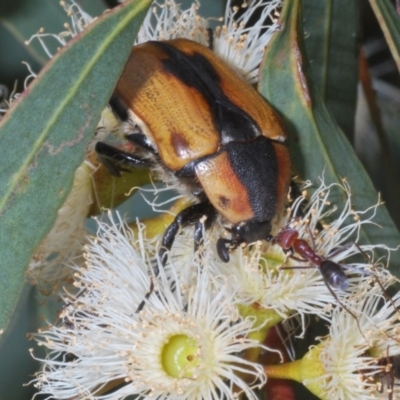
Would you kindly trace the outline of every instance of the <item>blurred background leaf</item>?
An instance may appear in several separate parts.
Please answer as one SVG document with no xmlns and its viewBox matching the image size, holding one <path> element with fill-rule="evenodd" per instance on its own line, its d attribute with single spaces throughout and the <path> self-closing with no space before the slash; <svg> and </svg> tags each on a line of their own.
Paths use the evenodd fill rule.
<svg viewBox="0 0 400 400">
<path fill-rule="evenodd" d="M 400 16 L 396 10 L 393 4 L 388 0 L 370 0 L 370 3 L 373 10 L 384 35 L 387 43 L 397 66 L 397 67 L 400 72 Z"/>
<path fill-rule="evenodd" d="M 322 100 L 341 128 L 351 142 L 353 141 L 354 133 L 355 114 L 357 99 L 358 73 L 358 56 L 360 44 L 360 1 L 356 0 L 349 2 L 345 0 L 327 0 L 323 1 L 303 0 L 302 4 L 304 39 L 305 37 L 305 48 L 313 73 L 314 80 L 318 86 Z"/>
<path fill-rule="evenodd" d="M 70 23 L 70 19 L 58 1 L 50 0 L 18 0 L 12 1 L 4 0 L 0 0 L 0 73 L 1 83 L 7 85 L 11 90 L 18 82 L 17 91 L 20 92 L 23 90 L 23 77 L 27 75 L 27 68 L 21 61 L 29 63 L 34 72 L 39 72 L 40 68 L 47 62 L 48 58 L 39 42 L 35 39 L 29 46 L 24 43 L 42 28 L 44 29 L 44 33 L 58 33 L 65 30 L 64 23 Z M 107 8 L 105 2 L 101 0 L 82 0 L 80 3 L 84 10 L 93 16 L 100 15 Z M 54 38 L 46 41 L 49 46 L 49 50 L 54 54 L 60 45 Z"/>
</svg>

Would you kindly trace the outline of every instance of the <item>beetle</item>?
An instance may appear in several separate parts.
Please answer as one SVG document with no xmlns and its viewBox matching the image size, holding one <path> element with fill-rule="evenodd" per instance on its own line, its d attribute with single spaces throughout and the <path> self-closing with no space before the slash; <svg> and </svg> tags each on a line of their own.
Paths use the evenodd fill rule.
<svg viewBox="0 0 400 400">
<path fill-rule="evenodd" d="M 165 41 L 150 41 L 134 47 L 116 86 L 110 105 L 114 113 L 127 127 L 126 139 L 141 149 L 139 153 L 126 153 L 102 142 L 97 143 L 95 149 L 99 158 L 112 174 L 119 176 L 125 166 L 152 167 L 163 171 L 165 179 L 176 179 L 180 186 L 196 200 L 195 204 L 181 211 L 164 233 L 161 244 L 160 257 L 165 264 L 165 253 L 172 248 L 175 237 L 181 228 L 191 224 L 195 225 L 195 249 L 202 243 L 203 222 L 205 229 L 209 229 L 219 215 L 229 225 L 230 239 L 220 237 L 217 243 L 218 256 L 225 262 L 229 262 L 229 251 L 239 246 L 267 238 L 271 230 L 271 221 L 284 206 L 291 179 L 291 166 L 285 129 L 279 116 L 254 88 L 243 79 L 240 74 L 206 47 L 187 39 L 176 39 Z"/>
</svg>

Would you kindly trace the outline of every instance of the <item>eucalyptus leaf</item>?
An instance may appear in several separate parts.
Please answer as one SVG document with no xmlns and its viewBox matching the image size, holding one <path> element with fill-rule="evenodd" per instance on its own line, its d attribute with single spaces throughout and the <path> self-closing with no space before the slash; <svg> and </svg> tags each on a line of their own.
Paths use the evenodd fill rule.
<svg viewBox="0 0 400 400">
<path fill-rule="evenodd" d="M 315 80 L 318 85 L 322 98 L 328 109 L 335 118 L 338 124 L 351 142 L 353 139 L 354 133 L 355 113 L 357 101 L 358 74 L 359 32 L 360 8 L 359 0 L 354 0 L 350 2 L 346 0 L 327 0 L 323 1 L 303 0 L 302 5 L 305 46 Z"/>
<path fill-rule="evenodd" d="M 72 184 L 74 172 L 83 160 L 85 148 L 92 136 L 102 110 L 107 102 L 130 51 L 135 36 L 150 4 L 151 0 L 136 0 L 122 5 L 109 12 L 89 26 L 87 30 L 73 40 L 54 57 L 1 121 L 0 130 L 0 146 L 5 150 L 0 161 L 0 246 L 2 256 L 0 260 L 0 330 L 5 327 L 10 317 L 24 282 L 24 272 L 36 247 L 52 226 L 58 209 L 68 194 Z"/>
<path fill-rule="evenodd" d="M 382 81 L 374 80 L 371 79 L 366 61 L 364 57 L 360 57 L 360 72 L 361 86 L 359 92 L 359 96 L 356 117 L 356 130 L 355 149 L 366 170 L 374 183 L 375 188 L 381 192 L 386 205 L 394 221 L 399 228 L 400 224 L 400 215 L 398 207 L 398 200 L 400 197 L 400 187 L 398 183 L 400 180 L 400 169 L 399 167 L 396 140 L 393 134 L 383 122 L 390 114 L 393 108 L 398 113 L 399 108 L 396 99 L 400 99 L 399 92 L 396 96 L 396 88 Z M 389 93 L 394 91 L 393 96 L 386 97 L 385 102 L 380 104 L 381 93 L 383 95 L 385 91 Z"/>
<path fill-rule="evenodd" d="M 353 207 L 357 210 L 364 210 L 377 203 L 378 195 L 350 144 L 328 111 L 322 99 L 314 79 L 304 48 L 301 21 L 301 2 L 297 0 L 285 2 L 281 15 L 281 21 L 285 21 L 279 32 L 275 34 L 267 49 L 261 69 L 260 91 L 273 106 L 277 109 L 284 119 L 289 133 L 289 142 L 295 171 L 304 179 L 309 179 L 316 184 L 322 176 L 326 183 L 341 183 L 344 177 L 351 186 Z M 374 221 L 377 225 L 364 225 L 361 230 L 360 242 L 364 244 L 384 244 L 394 249 L 400 244 L 400 236 L 385 207 L 379 206 Z M 399 263 L 400 255 L 396 252 L 391 255 L 392 273 L 399 277 L 399 270 L 393 267 Z M 332 202 L 342 207 L 347 199 L 339 190 Z"/>
</svg>

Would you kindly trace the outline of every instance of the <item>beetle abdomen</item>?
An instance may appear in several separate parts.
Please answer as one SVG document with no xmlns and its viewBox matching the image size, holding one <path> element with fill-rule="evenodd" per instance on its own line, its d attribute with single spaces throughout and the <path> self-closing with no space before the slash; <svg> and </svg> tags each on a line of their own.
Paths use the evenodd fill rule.
<svg viewBox="0 0 400 400">
<path fill-rule="evenodd" d="M 196 175 L 205 191 L 208 198 L 215 208 L 226 218 L 231 222 L 235 224 L 253 219 L 257 221 L 270 221 L 273 217 L 283 206 L 287 192 L 287 186 L 290 180 L 290 169 L 289 154 L 286 146 L 262 136 L 246 142 L 229 142 L 221 152 L 211 156 L 197 163 L 195 167 Z"/>
</svg>

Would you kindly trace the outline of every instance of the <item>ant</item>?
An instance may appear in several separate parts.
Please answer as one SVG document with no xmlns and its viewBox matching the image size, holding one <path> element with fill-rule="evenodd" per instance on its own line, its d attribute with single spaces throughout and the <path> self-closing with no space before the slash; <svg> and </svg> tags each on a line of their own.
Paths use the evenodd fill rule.
<svg viewBox="0 0 400 400">
<path fill-rule="evenodd" d="M 291 252 L 290 258 L 302 262 L 308 261 L 321 271 L 320 272 L 326 286 L 329 291 L 336 300 L 338 304 L 354 318 L 362 335 L 366 339 L 363 333 L 357 317 L 348 307 L 339 300 L 333 289 L 338 289 L 345 292 L 349 285 L 349 280 L 341 265 L 329 259 L 323 257 L 316 252 L 313 236 L 310 233 L 310 237 L 313 242 L 313 249 L 306 240 L 299 238 L 299 232 L 295 229 L 287 226 L 281 229 L 275 237 L 270 236 L 267 240 L 273 244 L 277 244 L 282 248 L 284 252 Z M 342 249 L 338 249 L 335 253 L 331 253 L 330 256 L 331 257 Z M 296 253 L 303 258 L 299 258 L 292 255 Z M 287 267 L 287 269 L 297 268 L 295 267 Z M 306 267 L 297 267 L 300 268 L 308 268 Z"/>
<path fill-rule="evenodd" d="M 344 266 L 331 260 L 330 258 L 353 245 L 357 247 L 361 255 L 371 260 L 356 243 L 349 244 L 342 246 L 324 257 L 316 252 L 315 247 L 314 238 L 310 230 L 310 238 L 312 245 L 306 240 L 299 237 L 300 235 L 299 231 L 289 226 L 286 226 L 280 230 L 276 236 L 271 236 L 267 239 L 270 243 L 279 245 L 285 253 L 290 253 L 289 257 L 300 262 L 310 262 L 314 267 L 319 269 L 324 282 L 327 288 L 339 305 L 351 315 L 356 321 L 359 329 L 363 337 L 367 340 L 363 333 L 357 316 L 339 299 L 334 290 L 346 291 L 349 286 L 349 279 L 343 270 L 350 265 Z M 400 311 L 378 277 L 372 272 L 363 270 L 362 273 L 368 275 L 372 275 L 380 288 L 386 300 L 390 302 L 396 311 Z M 400 355 L 396 358 L 390 357 L 391 362 L 386 361 L 388 366 L 393 367 L 392 374 L 395 378 L 400 378 Z M 309 268 L 311 267 L 281 267 L 285 269 Z M 301 257 L 294 256 L 296 254 Z M 389 360 L 389 356 L 385 359 Z"/>
<path fill-rule="evenodd" d="M 322 257 L 313 250 L 306 240 L 299 238 L 299 232 L 295 229 L 289 227 L 285 227 L 274 237 L 270 237 L 269 241 L 274 244 L 277 244 L 286 252 L 296 253 L 304 258 L 303 259 L 299 259 L 291 255 L 290 258 L 303 262 L 308 261 L 319 269 L 324 281 L 328 287 L 338 289 L 342 291 L 346 290 L 349 284 L 348 278 L 344 272 L 342 266 L 337 263 Z"/>
</svg>

